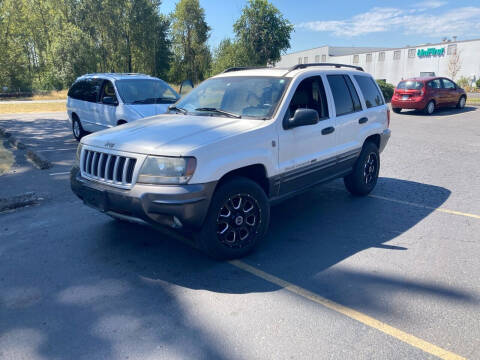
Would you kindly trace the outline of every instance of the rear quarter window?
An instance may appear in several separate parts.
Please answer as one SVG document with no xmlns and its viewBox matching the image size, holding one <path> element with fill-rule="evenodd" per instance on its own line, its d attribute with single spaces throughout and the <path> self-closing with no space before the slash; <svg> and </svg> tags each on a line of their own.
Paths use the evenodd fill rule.
<svg viewBox="0 0 480 360">
<path fill-rule="evenodd" d="M 367 108 L 377 107 L 384 104 L 383 98 L 374 80 L 370 76 L 355 75 L 354 77 L 358 84 L 363 94 L 365 100 L 365 104 Z"/>
<path fill-rule="evenodd" d="M 82 94 L 82 87 L 84 82 L 82 81 L 78 81 L 73 84 L 69 90 L 67 95 L 72 98 L 75 99 L 81 100 L 83 95 Z"/>
</svg>

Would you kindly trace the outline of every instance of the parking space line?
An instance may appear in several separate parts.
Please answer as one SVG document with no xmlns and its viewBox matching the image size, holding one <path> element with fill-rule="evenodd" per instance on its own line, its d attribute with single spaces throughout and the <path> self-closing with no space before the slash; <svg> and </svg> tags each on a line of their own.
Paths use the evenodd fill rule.
<svg viewBox="0 0 480 360">
<path fill-rule="evenodd" d="M 439 347 L 415 336 L 398 329 L 360 312 L 337 303 L 314 293 L 261 270 L 242 261 L 238 260 L 233 260 L 228 263 L 236 267 L 268 282 L 276 285 L 290 292 L 319 304 L 377 330 L 382 332 L 425 352 L 446 360 L 466 360 L 461 356 Z"/>
<path fill-rule="evenodd" d="M 424 205 L 396 199 L 386 197 L 377 195 L 372 195 L 372 193 L 369 197 L 397 203 L 425 209 L 441 212 L 456 215 L 473 218 L 478 219 L 480 219 L 480 215 L 473 214 L 469 213 L 467 213 L 441 208 L 437 208 Z"/>
<path fill-rule="evenodd" d="M 48 175 L 52 176 L 61 175 L 66 175 L 71 173 L 68 171 L 66 172 L 51 173 Z"/>
<path fill-rule="evenodd" d="M 76 148 L 63 148 L 59 149 L 49 149 L 37 150 L 37 152 L 43 152 L 60 151 L 76 151 Z"/>
</svg>

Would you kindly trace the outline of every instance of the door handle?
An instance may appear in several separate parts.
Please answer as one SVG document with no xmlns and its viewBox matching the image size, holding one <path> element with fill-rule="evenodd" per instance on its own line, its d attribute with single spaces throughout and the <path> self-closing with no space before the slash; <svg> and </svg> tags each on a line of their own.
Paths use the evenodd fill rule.
<svg viewBox="0 0 480 360">
<path fill-rule="evenodd" d="M 335 130 L 335 128 L 333 127 L 329 127 L 322 129 L 321 133 L 323 134 L 321 135 L 326 135 L 334 132 Z"/>
<path fill-rule="evenodd" d="M 368 118 L 367 117 L 363 117 L 359 119 L 358 122 L 359 124 L 363 124 L 367 122 L 368 122 Z"/>
</svg>

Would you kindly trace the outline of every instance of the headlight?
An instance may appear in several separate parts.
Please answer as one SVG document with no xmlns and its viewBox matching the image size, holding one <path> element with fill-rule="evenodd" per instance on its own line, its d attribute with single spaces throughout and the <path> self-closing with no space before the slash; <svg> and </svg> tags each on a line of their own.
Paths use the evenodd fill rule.
<svg viewBox="0 0 480 360">
<path fill-rule="evenodd" d="M 184 184 L 188 182 L 194 173 L 196 166 L 196 159 L 192 157 L 176 158 L 178 157 L 164 157 L 148 156 L 145 161 L 140 171 L 137 182 L 151 184 Z"/>
<path fill-rule="evenodd" d="M 82 147 L 83 146 L 80 142 L 77 147 L 76 154 L 75 164 L 78 165 L 80 164 L 80 159 Z"/>
</svg>

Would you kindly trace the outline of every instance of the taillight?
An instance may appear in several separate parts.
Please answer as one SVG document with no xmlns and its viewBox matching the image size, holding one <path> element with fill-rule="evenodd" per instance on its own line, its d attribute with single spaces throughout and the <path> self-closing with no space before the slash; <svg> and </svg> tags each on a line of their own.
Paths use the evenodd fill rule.
<svg viewBox="0 0 480 360">
<path fill-rule="evenodd" d="M 390 109 L 387 109 L 387 126 L 389 129 L 390 121 Z"/>
</svg>

